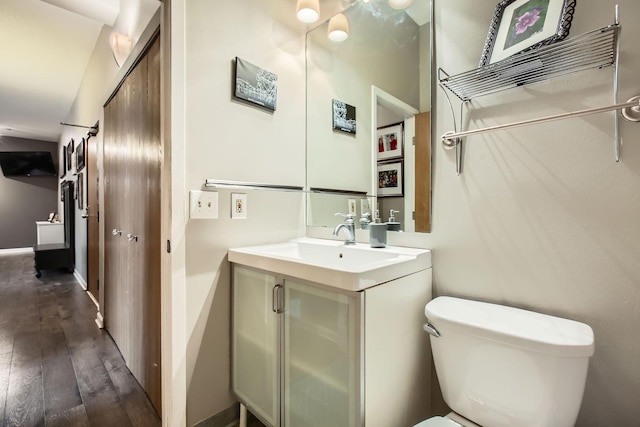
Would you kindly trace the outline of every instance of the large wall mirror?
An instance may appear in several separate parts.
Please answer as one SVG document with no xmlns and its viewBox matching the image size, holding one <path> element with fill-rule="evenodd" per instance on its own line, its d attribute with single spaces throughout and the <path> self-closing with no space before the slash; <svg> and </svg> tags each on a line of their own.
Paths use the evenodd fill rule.
<svg viewBox="0 0 640 427">
<path fill-rule="evenodd" d="M 307 33 L 306 69 L 307 89 L 307 221 L 308 226 L 333 227 L 343 220 L 334 213 L 353 213 L 358 226 L 373 218 L 377 210 L 382 222 L 389 222 L 389 230 L 407 232 L 430 232 L 431 192 L 431 80 L 432 0 L 415 0 L 404 10 L 393 9 L 386 0 L 355 0 L 336 20 L 348 21 L 348 39 L 338 42 L 328 38 L 329 20 Z"/>
</svg>

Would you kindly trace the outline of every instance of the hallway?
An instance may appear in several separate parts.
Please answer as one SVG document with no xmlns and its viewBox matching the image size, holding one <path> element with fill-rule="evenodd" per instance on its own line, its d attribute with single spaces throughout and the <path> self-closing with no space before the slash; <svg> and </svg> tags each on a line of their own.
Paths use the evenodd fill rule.
<svg viewBox="0 0 640 427">
<path fill-rule="evenodd" d="M 40 279 L 34 278 L 33 253 L 0 255 L 0 426 L 119 426 L 160 426 L 161 422 L 145 393 L 126 367 L 119 351 L 108 333 L 97 328 L 95 323 L 96 307 L 71 274 L 53 271 L 44 271 Z"/>
</svg>

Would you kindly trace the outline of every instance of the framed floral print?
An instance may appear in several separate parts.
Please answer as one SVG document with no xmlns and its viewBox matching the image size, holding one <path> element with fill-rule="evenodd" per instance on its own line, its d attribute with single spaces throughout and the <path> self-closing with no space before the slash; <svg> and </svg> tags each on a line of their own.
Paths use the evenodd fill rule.
<svg viewBox="0 0 640 427">
<path fill-rule="evenodd" d="M 564 39 L 568 36 L 577 0 L 502 0 L 497 6 L 489 30 L 480 62 L 480 66 L 491 64 L 507 58 L 517 53 L 537 47 L 550 44 Z"/>
</svg>

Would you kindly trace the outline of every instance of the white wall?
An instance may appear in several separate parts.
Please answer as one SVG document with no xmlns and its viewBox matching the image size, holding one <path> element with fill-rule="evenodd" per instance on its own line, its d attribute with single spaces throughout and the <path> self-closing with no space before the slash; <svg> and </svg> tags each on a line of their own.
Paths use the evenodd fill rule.
<svg viewBox="0 0 640 427">
<path fill-rule="evenodd" d="M 248 0 L 221 3 L 204 0 L 186 1 L 185 16 L 186 41 L 185 64 L 184 188 L 174 188 L 174 192 L 184 190 L 182 202 L 188 204 L 188 189 L 200 190 L 206 178 L 303 186 L 305 182 L 304 34 L 307 27 L 295 20 L 295 4 L 287 0 L 270 1 Z M 227 248 L 284 240 L 304 235 L 304 198 L 302 194 L 265 191 L 235 191 L 247 194 L 248 220 L 230 220 L 230 190 L 219 190 L 220 216 L 217 220 L 187 220 L 184 237 L 185 267 L 186 329 L 187 425 L 192 425 L 221 411 L 235 402 L 230 392 L 230 271 L 226 256 Z M 270 112 L 233 99 L 232 60 L 237 56 L 278 75 L 277 111 Z"/>
<path fill-rule="evenodd" d="M 69 123 L 87 126 L 92 126 L 99 121 L 101 129 L 96 137 L 98 146 L 102 148 L 103 131 L 103 112 L 102 105 L 105 100 L 105 93 L 113 82 L 118 69 L 110 49 L 108 40 L 111 28 L 107 26 L 103 26 L 90 59 L 80 88 L 65 122 Z M 79 210 L 77 200 L 74 204 L 75 208 L 75 268 L 86 284 L 88 279 L 87 272 L 87 219 L 81 217 L 86 210 Z M 64 126 L 60 140 L 59 150 L 73 138 L 76 149 L 82 138 L 86 138 L 88 129 Z M 84 206 L 87 207 L 87 179 L 93 179 L 97 177 L 87 177 L 87 168 L 82 169 L 84 185 Z M 74 181 L 74 185 L 78 185 L 75 175 L 75 162 L 72 170 L 67 172 L 65 179 Z M 62 212 L 62 205 L 60 201 L 58 212 Z M 98 161 L 101 165 L 101 155 Z"/>
<path fill-rule="evenodd" d="M 102 27 L 86 69 L 80 86 L 65 122 L 78 125 L 91 126 L 100 121 L 101 130 L 96 137 L 98 146 L 98 169 L 102 172 L 103 105 L 118 83 L 118 73 L 122 74 L 115 61 L 109 45 L 109 36 L 114 28 L 121 32 L 131 35 L 135 44 L 158 8 L 160 3 L 156 0 L 122 0 L 122 7 L 113 28 L 106 25 Z M 76 270 L 86 284 L 87 278 L 87 220 L 81 216 L 86 211 L 78 209 L 76 201 L 75 224 Z M 59 142 L 59 150 L 73 138 L 75 147 L 79 144 L 82 138 L 87 136 L 88 129 L 64 126 Z M 76 182 L 75 171 L 75 162 L 73 169 L 67 173 L 66 179 Z M 85 197 L 84 207 L 86 207 L 87 176 L 85 167 L 83 174 Z M 60 201 L 58 212 L 63 208 Z M 100 205 L 104 205 L 102 199 Z M 82 33 L 77 36 L 82 37 Z"/>
<path fill-rule="evenodd" d="M 596 348 L 590 367 L 582 409 L 577 426 L 636 426 L 640 417 L 638 398 L 640 390 L 640 344 L 637 328 L 640 323 L 640 200 L 637 193 L 640 186 L 640 125 L 621 120 L 621 133 L 625 142 L 620 163 L 613 161 L 613 113 L 597 115 L 466 138 L 463 175 L 456 177 L 454 153 L 442 150 L 438 137 L 453 127 L 446 99 L 436 91 L 433 192 L 433 231 L 427 239 L 432 250 L 435 293 L 503 303 L 586 322 L 594 329 Z M 611 68 L 574 74 L 549 82 L 480 98 L 473 102 L 469 128 L 473 128 L 609 104 L 611 100 Z M 478 0 L 470 8 L 467 0 L 436 0 L 437 64 L 453 75 L 477 66 L 496 0 Z M 612 23 L 615 2 L 620 4 L 622 27 L 620 101 L 640 93 L 640 52 L 636 46 L 640 31 L 635 24 L 640 16 L 640 3 L 634 0 L 579 1 L 570 34 L 574 35 Z"/>
</svg>

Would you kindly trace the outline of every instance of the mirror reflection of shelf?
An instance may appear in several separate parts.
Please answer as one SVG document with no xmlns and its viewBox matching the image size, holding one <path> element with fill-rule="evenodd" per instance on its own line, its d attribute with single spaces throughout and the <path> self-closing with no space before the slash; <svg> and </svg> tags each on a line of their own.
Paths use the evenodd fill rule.
<svg viewBox="0 0 640 427">
<path fill-rule="evenodd" d="M 451 76 L 442 69 L 438 68 L 438 76 L 439 84 L 449 90 L 464 102 L 475 98 L 511 88 L 538 82 L 579 71 L 595 68 L 603 68 L 616 63 L 617 42 L 621 26 L 617 23 L 609 26 L 582 34 L 557 43 L 545 46 L 518 54 L 498 62 Z"/>
</svg>

